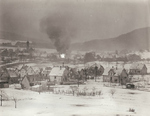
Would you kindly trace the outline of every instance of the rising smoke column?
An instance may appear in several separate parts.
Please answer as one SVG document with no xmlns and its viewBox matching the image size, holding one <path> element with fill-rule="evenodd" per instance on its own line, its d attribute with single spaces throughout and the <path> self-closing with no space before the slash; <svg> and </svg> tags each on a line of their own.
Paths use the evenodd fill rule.
<svg viewBox="0 0 150 116">
<path fill-rule="evenodd" d="M 51 40 L 53 44 L 59 53 L 66 53 L 66 52 L 69 48 L 72 36 L 74 35 L 75 29 L 73 25 L 72 18 L 70 14 L 64 12 L 54 13 L 49 16 L 46 17 L 42 19 L 41 23 L 40 24 L 41 30 L 48 35 L 48 36 Z"/>
</svg>

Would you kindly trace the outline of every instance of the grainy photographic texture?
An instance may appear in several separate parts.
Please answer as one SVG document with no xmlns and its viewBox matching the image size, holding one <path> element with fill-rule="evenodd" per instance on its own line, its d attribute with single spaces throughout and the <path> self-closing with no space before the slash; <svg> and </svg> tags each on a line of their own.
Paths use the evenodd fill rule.
<svg viewBox="0 0 150 116">
<path fill-rule="evenodd" d="M 150 0 L 0 0 L 0 116 L 65 116 L 149 116 L 150 102 Z"/>
</svg>

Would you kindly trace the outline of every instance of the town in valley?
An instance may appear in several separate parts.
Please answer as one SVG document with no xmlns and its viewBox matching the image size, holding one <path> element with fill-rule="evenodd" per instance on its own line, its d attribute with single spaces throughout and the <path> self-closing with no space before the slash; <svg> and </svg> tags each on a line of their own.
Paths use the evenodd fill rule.
<svg viewBox="0 0 150 116">
<path fill-rule="evenodd" d="M 3 28 L 0 28 L 0 115 L 5 116 L 15 116 L 19 115 L 26 116 L 147 116 L 150 114 L 149 110 L 150 106 L 150 24 L 144 22 L 145 20 L 148 22 L 147 18 L 141 18 L 147 10 L 146 2 L 139 1 L 142 5 L 136 2 L 120 2 L 115 0 L 96 2 L 92 2 L 89 0 L 78 1 L 74 0 L 70 2 L 51 1 L 50 3 L 46 0 L 36 2 L 33 0 L 33 3 L 26 1 L 13 0 L 10 3 L 6 0 L 6 2 L 0 0 L 0 1 L 6 8 L 2 7 L 4 12 L 0 14 L 3 18 L 2 22 Z M 107 10 L 108 6 L 113 10 Z M 136 6 L 136 11 L 132 6 Z M 9 11 L 9 3 L 11 7 Z M 141 8 L 145 8 L 145 10 L 141 10 Z M 134 15 L 132 17 L 131 10 Z M 96 14 L 100 12 L 100 16 Z M 125 8 L 124 11 L 120 8 Z M 136 21 L 133 20 L 135 16 Z M 130 25 L 128 21 L 131 21 Z"/>
</svg>

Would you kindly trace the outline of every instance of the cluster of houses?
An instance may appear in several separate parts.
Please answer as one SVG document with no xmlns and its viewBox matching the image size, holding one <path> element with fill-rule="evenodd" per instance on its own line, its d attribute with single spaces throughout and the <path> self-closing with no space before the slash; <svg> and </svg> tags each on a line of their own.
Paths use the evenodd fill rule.
<svg viewBox="0 0 150 116">
<path fill-rule="evenodd" d="M 30 66 L 24 65 L 22 66 L 19 67 L 19 66 L 16 68 L 1 68 L 0 71 L 1 69 L 0 74 L 0 87 L 8 87 L 10 83 L 11 84 L 21 84 L 22 88 L 29 88 L 31 86 L 35 85 L 35 82 L 42 80 L 41 79 L 40 71 L 42 71 L 38 68 L 34 68 Z"/>
<path fill-rule="evenodd" d="M 1 60 L 0 64 L 2 62 L 3 63 L 7 63 L 18 60 L 24 60 L 33 58 L 34 49 L 30 46 L 30 42 L 29 41 L 25 42 L 22 42 L 24 43 L 18 42 L 17 43 L 23 44 L 23 46 L 25 43 L 25 46 L 22 47 L 26 47 L 27 48 L 22 48 L 22 49 L 18 47 L 19 48 L 1 48 L 0 51 L 0 55 L 1 57 L 0 62 Z"/>
<path fill-rule="evenodd" d="M 115 67 L 109 68 L 105 68 L 103 75 L 103 82 L 118 83 L 121 85 L 126 85 L 128 83 L 132 83 L 145 80 L 145 81 L 149 80 L 144 78 L 148 76 L 147 69 L 146 65 L 144 64 L 133 63 L 133 65 L 132 63 L 129 69 L 121 68 L 113 68 Z"/>
<path fill-rule="evenodd" d="M 44 82 L 48 84 L 62 84 L 63 82 L 68 80 L 68 78 L 67 78 L 69 74 L 69 68 L 64 66 L 59 66 L 49 67 L 41 68 L 24 65 L 22 65 L 17 67 L 11 68 L 0 68 L 0 88 L 5 88 L 9 87 L 10 84 L 20 84 L 22 89 L 31 89 L 29 88 L 33 87 L 37 85 L 41 85 Z"/>
<path fill-rule="evenodd" d="M 87 80 L 89 76 L 93 75 L 94 76 L 98 76 L 94 74 L 98 74 L 98 72 L 97 73 L 94 71 L 95 69 L 90 67 L 89 69 L 85 68 L 86 69 L 82 68 L 81 70 L 75 68 L 71 68 L 67 66 L 58 66 L 42 68 L 35 67 L 24 65 L 13 68 L 0 68 L 0 88 L 9 87 L 10 84 L 20 84 L 23 90 L 24 89 L 30 89 L 30 88 L 41 84 L 44 82 L 47 84 L 44 86 L 48 86 L 50 84 L 64 84 L 68 82 L 71 82 L 68 84 L 76 84 L 73 82 L 77 82 L 82 80 L 86 81 Z M 100 72 L 99 73 L 101 76 L 99 77 L 103 77 L 103 82 L 116 83 L 117 83 L 121 85 L 126 85 L 126 83 L 141 81 L 147 74 L 147 68 L 145 64 L 133 64 L 135 63 L 131 64 L 130 69 L 128 70 L 124 68 L 113 68 L 115 67 L 109 68 L 110 67 L 104 68 L 101 66 L 97 68 Z M 91 74 L 92 72 L 93 70 L 93 74 Z"/>
<path fill-rule="evenodd" d="M 10 40 L 6 41 L 2 40 L 4 41 L 1 43 L 0 43 L 2 46 L 13 47 L 26 47 L 26 42 L 28 41 L 8 41 Z M 33 47 L 33 45 L 32 41 L 29 41 L 30 45 L 32 45 Z"/>
</svg>

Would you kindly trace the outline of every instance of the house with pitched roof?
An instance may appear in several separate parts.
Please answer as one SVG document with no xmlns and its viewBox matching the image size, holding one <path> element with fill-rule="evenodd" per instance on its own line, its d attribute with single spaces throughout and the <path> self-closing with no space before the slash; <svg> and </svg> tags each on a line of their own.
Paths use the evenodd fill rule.
<svg viewBox="0 0 150 116">
<path fill-rule="evenodd" d="M 123 68 L 120 68 L 116 70 L 115 73 L 115 78 L 116 76 L 117 80 L 114 81 L 116 81 L 122 85 L 124 85 L 129 82 L 129 78 L 127 70 Z"/>
<path fill-rule="evenodd" d="M 64 79 L 65 73 L 66 68 L 64 67 L 60 67 L 62 66 L 58 67 L 53 67 L 49 75 L 50 82 L 54 82 L 56 84 L 61 84 L 62 83 Z"/>
<path fill-rule="evenodd" d="M 42 73 L 43 79 L 48 80 L 49 79 L 49 75 L 52 69 L 51 67 L 47 67 L 43 69 L 41 73 Z"/>
<path fill-rule="evenodd" d="M 0 66 L 0 88 L 8 88 L 9 86 L 9 81 L 8 74 L 4 68 L 3 70 Z"/>
<path fill-rule="evenodd" d="M 35 74 L 37 75 L 41 73 L 42 70 L 38 67 L 32 67 L 32 69 L 33 69 Z"/>
<path fill-rule="evenodd" d="M 8 82 L 9 82 L 9 75 L 6 68 L 4 69 L 2 69 L 1 72 L 0 76 L 0 80 L 4 80 Z"/>
<path fill-rule="evenodd" d="M 0 76 L 3 74 L 4 70 L 0 67 Z"/>
<path fill-rule="evenodd" d="M 29 82 L 31 86 L 36 85 L 34 84 L 38 81 L 41 81 L 41 78 L 39 74 L 36 74 L 36 73 L 32 67 L 31 66 L 27 68 L 27 73 L 26 71 L 27 75 L 26 75 L 28 78 Z"/>
<path fill-rule="evenodd" d="M 20 78 L 18 74 L 15 72 L 15 69 L 10 68 L 12 69 L 8 68 L 7 67 L 7 72 L 9 77 L 7 78 L 9 78 L 9 82 L 10 84 L 19 83 L 19 78 Z"/>
<path fill-rule="evenodd" d="M 35 75 L 35 72 L 31 66 L 29 67 L 27 67 L 26 71 L 27 75 Z"/>
<path fill-rule="evenodd" d="M 112 69 L 110 67 L 106 67 L 104 70 L 103 77 L 103 82 L 110 82 L 109 71 Z"/>
<path fill-rule="evenodd" d="M 129 74 L 132 75 L 146 75 L 147 73 L 147 68 L 145 64 L 143 64 L 133 63 L 130 67 L 130 69 Z"/>
<path fill-rule="evenodd" d="M 21 67 L 21 69 L 19 66 L 20 70 L 19 69 L 19 74 L 20 78 L 23 78 L 26 74 L 27 76 L 27 70 L 28 66 L 24 65 Z"/>
<path fill-rule="evenodd" d="M 126 69 L 122 68 L 116 68 L 118 69 L 112 68 L 107 68 L 104 70 L 103 77 L 103 82 L 104 82 L 119 83 L 123 85 L 127 83 L 128 81 L 129 83 L 128 74 L 128 73 Z"/>
</svg>

